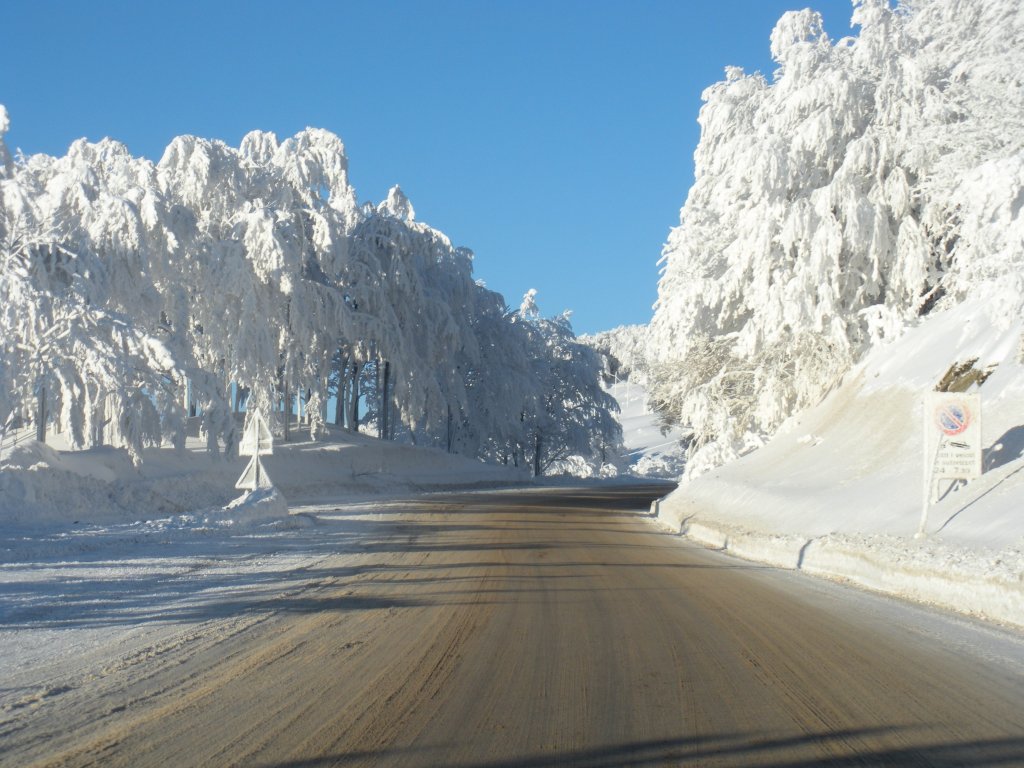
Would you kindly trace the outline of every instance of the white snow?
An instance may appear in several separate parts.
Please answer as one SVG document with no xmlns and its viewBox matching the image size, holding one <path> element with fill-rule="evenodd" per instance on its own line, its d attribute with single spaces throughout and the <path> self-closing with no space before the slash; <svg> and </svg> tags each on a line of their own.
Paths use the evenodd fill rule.
<svg viewBox="0 0 1024 768">
<path fill-rule="evenodd" d="M 183 452 L 167 447 L 146 449 L 144 464 L 134 467 L 126 450 L 103 446 L 86 450 L 59 450 L 62 436 L 50 434 L 51 444 L 41 444 L 27 437 L 0 450 L 0 503 L 4 530 L 23 530 L 30 533 L 45 527 L 124 524 L 184 515 L 202 515 L 226 506 L 238 494 L 233 485 L 248 461 L 246 457 L 228 460 L 207 454 L 205 438 L 190 437 Z M 291 505 L 328 498 L 370 499 L 454 484 L 518 482 L 526 478 L 525 471 L 492 465 L 429 448 L 419 448 L 355 435 L 332 426 L 315 441 L 294 427 L 291 443 L 276 442 L 273 455 L 260 457 L 277 489 Z M 237 508 L 252 508 L 256 497 Z"/>
<path fill-rule="evenodd" d="M 620 412 L 617 417 L 622 427 L 625 457 L 630 473 L 646 477 L 675 478 L 682 473 L 685 462 L 685 451 L 681 443 L 686 432 L 678 427 L 663 428 L 659 416 L 647 407 L 647 390 L 640 384 L 628 380 L 613 383 L 609 391 L 619 404 Z"/>
<path fill-rule="evenodd" d="M 594 338 L 610 363 L 634 371 L 661 416 L 688 429 L 690 440 L 682 486 L 657 506 L 659 519 L 671 529 L 736 554 L 1024 626 L 1024 204 L 1024 16 L 1015 0 L 951 0 L 931 3 L 858 0 L 852 10 L 853 36 L 832 42 L 813 9 L 785 13 L 767 42 L 778 69 L 769 76 L 732 67 L 705 92 L 694 182 L 664 249 L 658 301 L 646 338 L 626 327 Z M 923 399 L 926 392 L 947 390 L 954 370 L 975 371 L 955 386 L 981 395 L 984 475 L 969 482 L 944 483 L 940 500 L 930 508 L 926 538 L 916 539 L 924 498 Z"/>
<path fill-rule="evenodd" d="M 175 140 L 158 166 L 131 158 L 121 145 L 76 143 L 66 159 L 36 158 L 16 172 L 2 142 L 8 116 L 0 106 L 0 188 L 12 216 L 35 199 L 41 221 L 81 206 L 83 234 L 92 224 L 118 260 L 83 250 L 83 274 L 110 274 L 64 302 L 23 267 L 27 252 L 10 247 L 5 328 L 19 329 L 40 357 L 57 344 L 63 411 L 46 446 L 13 429 L 15 411 L 25 423 L 41 379 L 14 371 L 15 345 L 0 360 L 0 381 L 21 382 L 0 392 L 0 679 L 0 721 L 74 685 L 68 658 L 86 675 L 101 656 L 126 665 L 189 641 L 219 605 L 260 600 L 260 581 L 295 578 L 327 556 L 353 550 L 394 498 L 436 488 L 522 483 L 530 472 L 355 435 L 323 422 L 331 374 L 354 381 L 386 346 L 408 369 L 398 383 L 400 432 L 482 457 L 604 472 L 595 457 L 625 453 L 637 474 L 688 478 L 657 506 L 659 524 L 730 553 L 1024 627 L 1024 353 L 1021 262 L 1024 236 L 1020 67 L 1022 18 L 1012 2 L 915 4 L 917 16 L 876 1 L 857 4 L 860 37 L 832 44 L 811 11 L 786 14 L 770 40 L 780 70 L 774 82 L 733 69 L 707 93 L 696 183 L 669 240 L 651 347 L 639 349 L 640 329 L 623 327 L 594 342 L 628 378 L 613 385 L 625 449 L 593 378 L 598 356 L 576 344 L 566 315 L 543 320 L 531 290 L 517 313 L 472 280 L 472 254 L 415 219 L 412 205 L 396 186 L 377 210 L 357 207 L 340 139 L 312 128 L 280 143 L 272 134 L 250 133 L 238 151 L 186 136 Z M 922 503 L 922 399 L 956 362 L 992 374 L 981 386 L 985 474 L 947 489 L 929 511 L 928 536 L 915 539 Z M 246 461 L 206 451 L 237 431 L 221 379 L 199 360 L 228 360 L 232 379 L 247 382 L 269 404 L 282 349 L 306 352 L 288 359 L 290 381 L 310 393 L 317 441 L 300 431 L 263 460 L 277 487 L 239 496 L 233 486 Z M 133 328 L 100 307 L 111 295 L 151 321 L 158 281 L 176 339 L 158 341 L 164 327 Z M 161 416 L 125 372 L 145 368 L 182 428 L 158 449 Z M 319 269 L 351 292 L 327 291 L 302 268 L 307 234 Z M 206 418 L 187 420 L 181 391 L 204 391 Z M 154 254 L 175 255 L 151 286 L 138 266 Z M 318 314 L 305 312 L 329 298 L 331 321 L 349 342 L 342 351 Z M 194 307 L 182 276 L 223 293 Z M 124 396 L 123 413 L 110 413 L 88 383 Z M 647 397 L 688 428 L 663 433 Z M 282 192 L 280 220 L 255 203 L 273 187 Z M 91 446 L 106 419 L 124 448 Z M 984 18 L 960 39 L 958 10 L 973 8 Z M 324 503 L 338 505 L 328 526 L 304 512 Z M 239 631 L 260 618 L 240 612 L 217 632 Z M 695 433 L 699 449 L 684 468 L 680 441 Z M 294 207 L 310 227 L 291 238 Z M 67 253 L 41 249 L 32 256 L 60 263 Z M 524 427 L 524 403 L 535 404 L 533 432 Z M 110 179 L 83 181 L 87 169 L 104 169 Z"/>
<path fill-rule="evenodd" d="M 76 449 L 105 445 L 127 448 L 133 464 L 142 464 L 147 446 L 184 440 L 186 418 L 200 411 L 209 450 L 233 446 L 239 400 L 268 414 L 301 408 L 315 434 L 330 420 L 355 432 L 363 425 L 390 439 L 437 446 L 496 463 L 539 452 L 538 469 L 569 459 L 564 468 L 598 471 L 608 446 L 618 441 L 608 402 L 598 385 L 597 358 L 575 343 L 567 314 L 541 318 L 532 292 L 532 313 L 515 313 L 500 294 L 483 288 L 473 277 L 473 253 L 415 217 L 412 204 L 397 185 L 379 206 L 358 205 L 347 175 L 348 159 L 339 136 L 311 127 L 281 142 L 271 133 L 250 132 L 238 148 L 192 136 L 174 138 L 158 164 L 134 156 L 118 141 L 76 141 L 63 158 L 36 155 L 11 163 L 3 140 L 8 120 L 5 109 L 0 114 L 0 436 L 27 423 L 62 432 Z"/>
</svg>

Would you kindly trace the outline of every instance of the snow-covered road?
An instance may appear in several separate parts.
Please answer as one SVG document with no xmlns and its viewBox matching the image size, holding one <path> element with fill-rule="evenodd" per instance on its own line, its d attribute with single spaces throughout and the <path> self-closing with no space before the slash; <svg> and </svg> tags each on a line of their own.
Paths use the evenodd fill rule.
<svg viewBox="0 0 1024 768">
<path fill-rule="evenodd" d="M 31 562 L 4 562 L 0 616 L 0 763 L 7 765 L 487 765 L 840 765 L 859 758 L 874 764 L 1006 764 L 1024 761 L 1024 643 L 1019 635 L 700 549 L 660 532 L 642 512 L 663 487 L 614 489 L 535 489 L 438 497 L 334 510 L 329 504 L 284 524 L 206 529 L 174 520 L 38 540 Z M 16 543 L 8 549 L 24 556 L 27 545 Z"/>
</svg>

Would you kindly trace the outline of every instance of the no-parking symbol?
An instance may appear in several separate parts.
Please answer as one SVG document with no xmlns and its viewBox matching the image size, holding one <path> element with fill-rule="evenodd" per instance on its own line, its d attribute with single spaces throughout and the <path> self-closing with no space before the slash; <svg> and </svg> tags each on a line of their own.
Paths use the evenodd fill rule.
<svg viewBox="0 0 1024 768">
<path fill-rule="evenodd" d="M 976 394 L 931 392 L 926 402 L 925 444 L 927 469 L 932 479 L 970 479 L 980 476 L 982 459 L 981 431 L 981 408 L 980 395 Z"/>
<path fill-rule="evenodd" d="M 963 398 L 952 400 L 948 400 L 939 405 L 935 410 L 935 422 L 939 429 L 947 436 L 953 436 L 960 435 L 968 429 L 972 420 L 972 412 L 970 406 Z"/>
</svg>

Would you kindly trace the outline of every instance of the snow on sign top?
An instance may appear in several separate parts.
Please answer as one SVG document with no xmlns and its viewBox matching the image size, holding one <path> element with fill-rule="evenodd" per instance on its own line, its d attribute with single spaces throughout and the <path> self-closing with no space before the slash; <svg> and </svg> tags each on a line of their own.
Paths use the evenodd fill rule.
<svg viewBox="0 0 1024 768">
<path fill-rule="evenodd" d="M 239 446 L 239 455 L 244 456 L 269 455 L 273 454 L 273 439 L 272 434 L 263 419 L 261 413 L 257 409 L 253 414 L 246 428 Z"/>
</svg>

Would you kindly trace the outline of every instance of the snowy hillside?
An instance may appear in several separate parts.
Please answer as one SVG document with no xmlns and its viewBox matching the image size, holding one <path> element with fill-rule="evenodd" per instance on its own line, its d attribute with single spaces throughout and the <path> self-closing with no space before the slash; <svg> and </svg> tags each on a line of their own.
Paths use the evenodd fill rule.
<svg viewBox="0 0 1024 768">
<path fill-rule="evenodd" d="M 645 477 L 676 479 L 683 473 L 685 460 L 685 448 L 683 442 L 686 432 L 678 427 L 664 428 L 658 415 L 649 409 L 647 402 L 648 397 L 644 387 L 630 380 L 615 383 L 608 389 L 619 405 L 620 411 L 617 417 L 622 427 L 626 465 L 631 473 Z"/>
<path fill-rule="evenodd" d="M 696 179 L 664 251 L 659 299 L 648 337 L 648 387 L 660 413 L 694 430 L 683 485 L 659 505 L 659 519 L 671 529 L 742 556 L 858 583 L 866 586 L 1024 626 L 1024 325 L 1024 16 L 1018 3 L 996 0 L 903 3 L 891 9 L 881 0 L 854 3 L 856 36 L 831 42 L 812 10 L 784 14 L 770 39 L 777 70 L 771 79 L 733 69 L 705 93 Z M 936 390 L 967 391 L 981 395 L 983 476 L 969 481 L 941 481 L 939 501 L 929 507 L 925 538 L 915 538 L 924 508 L 924 396 Z"/>
<path fill-rule="evenodd" d="M 1022 319 L 1016 317 L 1006 330 L 992 324 L 979 301 L 971 301 L 932 316 L 897 340 L 878 347 L 823 402 L 788 419 L 766 446 L 738 460 L 686 482 L 660 505 L 660 519 L 672 529 L 745 557 L 852 581 L 876 589 L 1024 625 L 1024 350 L 1021 346 Z M 944 481 L 938 484 L 940 500 L 929 508 L 925 539 L 914 538 L 922 515 L 924 449 L 922 399 L 947 372 L 950 355 L 992 373 L 977 390 L 982 397 L 983 476 L 970 482 Z"/>
<path fill-rule="evenodd" d="M 647 327 L 642 325 L 618 326 L 608 331 L 580 336 L 579 341 L 595 350 L 600 355 L 603 366 L 603 379 L 608 392 L 618 404 L 619 412 L 616 417 L 622 428 L 623 451 L 620 469 L 644 477 L 676 479 L 682 474 L 685 464 L 687 430 L 666 422 L 665 418 L 650 408 L 647 390 Z"/>
</svg>

